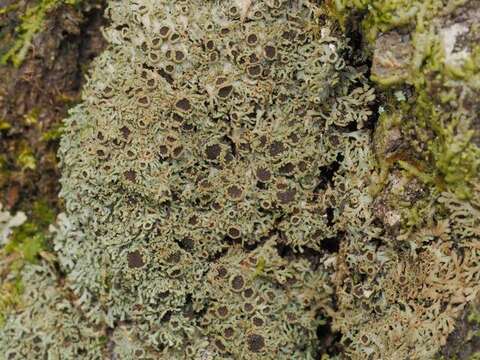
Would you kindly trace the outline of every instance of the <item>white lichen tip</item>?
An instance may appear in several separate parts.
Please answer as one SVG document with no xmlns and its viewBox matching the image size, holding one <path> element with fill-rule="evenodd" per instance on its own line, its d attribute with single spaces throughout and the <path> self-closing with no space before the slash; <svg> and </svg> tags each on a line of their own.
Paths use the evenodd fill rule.
<svg viewBox="0 0 480 360">
<path fill-rule="evenodd" d="M 0 202 L 0 246 L 4 245 L 8 242 L 8 238 L 11 233 L 12 229 L 16 227 L 21 226 L 27 219 L 26 215 L 22 212 L 18 212 L 14 215 L 12 215 L 7 211 L 2 211 L 3 206 Z"/>
</svg>

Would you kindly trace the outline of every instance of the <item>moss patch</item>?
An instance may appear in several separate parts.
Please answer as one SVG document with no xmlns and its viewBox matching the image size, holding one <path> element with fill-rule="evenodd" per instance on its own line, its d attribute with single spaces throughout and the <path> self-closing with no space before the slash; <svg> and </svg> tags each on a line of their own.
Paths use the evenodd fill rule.
<svg viewBox="0 0 480 360">
<path fill-rule="evenodd" d="M 9 50 L 0 57 L 0 64 L 12 63 L 15 67 L 19 67 L 25 59 L 29 50 L 30 50 L 35 35 L 41 31 L 44 25 L 48 13 L 61 5 L 65 5 L 78 6 L 82 0 L 38 0 L 35 4 L 28 6 L 25 12 L 21 17 L 20 25 L 16 29 L 16 40 Z M 16 10 L 16 6 L 12 5 L 2 10 L 3 14 Z"/>
</svg>

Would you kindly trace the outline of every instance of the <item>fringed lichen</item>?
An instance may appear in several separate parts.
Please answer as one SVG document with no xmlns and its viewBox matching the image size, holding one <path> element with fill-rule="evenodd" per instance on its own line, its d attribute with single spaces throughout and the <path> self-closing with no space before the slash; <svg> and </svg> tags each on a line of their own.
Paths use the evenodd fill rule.
<svg viewBox="0 0 480 360">
<path fill-rule="evenodd" d="M 55 244 L 70 287 L 79 298 L 79 304 L 89 320 L 114 326 L 126 322 L 113 336 L 119 355 L 130 359 L 133 353 L 161 353 L 168 358 L 194 358 L 208 354 L 216 358 L 313 358 L 317 350 L 316 331 L 324 313 L 331 312 L 329 274 L 321 260 L 330 256 L 322 244 L 340 234 L 350 222 L 354 227 L 366 221 L 361 213 L 372 199 L 358 189 L 365 185 L 374 158 L 369 151 L 369 131 L 364 129 L 374 95 L 364 76 L 345 59 L 352 51 L 314 1 L 205 2 L 201 1 L 111 2 L 107 12 L 113 24 L 104 32 L 110 46 L 96 61 L 80 106 L 74 109 L 67 121 L 60 151 L 63 171 L 61 195 L 66 199 L 67 217 L 62 220 Z M 318 260 L 307 262 L 307 251 Z"/>
</svg>

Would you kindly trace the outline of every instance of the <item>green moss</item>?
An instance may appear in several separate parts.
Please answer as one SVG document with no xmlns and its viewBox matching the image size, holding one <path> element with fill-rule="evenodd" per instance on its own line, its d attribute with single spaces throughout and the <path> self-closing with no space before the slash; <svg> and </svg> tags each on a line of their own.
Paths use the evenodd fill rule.
<svg viewBox="0 0 480 360">
<path fill-rule="evenodd" d="M 37 259 L 40 252 L 47 248 L 46 234 L 48 226 L 54 222 L 56 214 L 46 201 L 40 199 L 34 202 L 32 206 L 32 213 L 29 221 L 14 229 L 9 241 L 5 247 L 6 254 L 18 253 L 26 262 L 35 262 Z"/>
<path fill-rule="evenodd" d="M 0 9 L 0 15 L 8 14 L 9 13 L 17 9 L 19 5 L 17 4 L 12 4 Z"/>
<path fill-rule="evenodd" d="M 480 310 L 476 308 L 474 308 L 468 315 L 468 320 L 470 323 L 474 323 L 478 326 L 480 326 Z"/>
<path fill-rule="evenodd" d="M 475 44 L 472 49 L 470 54 L 460 65 L 456 65 L 446 64 L 443 70 L 448 77 L 453 78 L 464 81 L 468 84 L 473 87 L 478 87 L 478 82 L 480 79 L 480 45 Z"/>
<path fill-rule="evenodd" d="M 22 170 L 27 170 L 25 169 L 34 170 L 36 169 L 36 160 L 34 155 L 30 149 L 26 148 L 21 151 L 21 152 L 17 158 L 17 162 L 18 166 L 22 168 Z"/>
<path fill-rule="evenodd" d="M 444 111 L 443 106 L 457 106 L 455 92 L 445 86 L 434 91 L 432 82 L 446 84 L 452 81 L 452 73 L 452 68 L 441 62 L 443 58 L 437 44 L 432 45 L 424 66 L 416 74 L 416 79 L 413 83 L 416 89 L 417 94 L 414 114 L 418 129 L 417 134 L 432 128 L 434 135 L 428 141 L 429 156 L 434 166 L 436 174 L 442 178 L 448 188 L 462 199 L 469 198 L 472 193 L 472 189 L 480 164 L 480 148 L 471 141 L 475 131 L 469 128 L 472 121 L 471 116 L 467 111 L 460 108 L 455 111 Z M 473 79 L 479 68 L 472 67 L 473 60 L 463 67 L 468 68 L 469 77 Z M 457 71 L 453 76 L 454 79 L 459 72 Z M 462 86 L 468 86 L 468 83 Z"/>
<path fill-rule="evenodd" d="M 456 195 L 463 199 L 470 197 L 472 192 L 472 184 L 477 175 L 480 164 L 480 149 L 470 141 L 474 134 L 473 129 L 455 134 L 455 128 L 458 123 L 458 119 L 444 128 L 441 132 L 437 132 L 440 136 L 431 141 L 429 148 L 433 156 L 436 167 L 443 176 L 443 179 Z"/>
<path fill-rule="evenodd" d="M 386 87 L 392 86 L 395 85 L 402 83 L 405 79 L 405 77 L 400 75 L 396 75 L 388 77 L 380 77 L 375 75 L 371 75 L 370 79 L 381 86 Z"/>
<path fill-rule="evenodd" d="M 336 0 L 335 5 L 337 12 L 344 18 L 353 11 L 359 11 L 365 13 L 362 23 L 362 29 L 365 37 L 370 44 L 373 44 L 380 32 L 386 32 L 394 28 L 413 26 L 419 29 L 423 29 L 426 23 L 437 15 L 440 10 L 445 11 L 452 11 L 459 6 L 465 3 L 465 0 L 451 0 L 445 5 L 441 0 L 428 0 L 424 1 L 406 0 Z"/>
<path fill-rule="evenodd" d="M 0 171 L 2 171 L 2 172 L 6 170 L 7 159 L 6 158 L 5 154 L 0 154 Z M 0 172 L 0 180 L 2 175 Z"/>
<path fill-rule="evenodd" d="M 37 3 L 27 8 L 21 19 L 20 25 L 16 28 L 17 38 L 13 45 L 0 59 L 0 64 L 12 63 L 15 67 L 19 67 L 25 58 L 31 46 L 34 37 L 43 27 L 48 13 L 63 4 L 75 6 L 79 4 L 82 0 L 39 0 Z M 2 11 L 9 12 L 8 8 Z"/>
<path fill-rule="evenodd" d="M 51 224 L 55 221 L 56 214 L 52 207 L 43 199 L 38 199 L 40 200 L 35 201 L 32 208 L 32 213 L 33 211 L 32 217 L 38 226 L 45 229 Z"/>
<path fill-rule="evenodd" d="M 337 10 L 346 16 L 359 11 L 364 13 L 362 28 L 368 44 L 373 47 L 382 44 L 377 42 L 379 33 L 401 29 L 408 32 L 411 39 L 413 53 L 408 68 L 398 74 L 392 70 L 392 76 L 378 76 L 373 73 L 371 79 L 379 84 L 384 90 L 402 84 L 413 86 L 415 93 L 413 102 L 407 106 L 395 106 L 403 120 L 402 127 L 404 133 L 414 134 L 417 144 L 427 144 L 427 151 L 420 150 L 424 164 L 422 171 L 405 161 L 399 162 L 400 166 L 426 183 L 436 184 L 440 190 L 448 189 L 463 199 L 471 197 L 473 185 L 478 174 L 480 159 L 480 149 L 471 141 L 475 131 L 469 129 L 471 115 L 457 104 L 459 87 L 466 89 L 477 89 L 480 77 L 480 46 L 474 44 L 468 56 L 459 64 L 446 61 L 446 51 L 442 45 L 442 36 L 433 23 L 433 19 L 440 19 L 467 3 L 463 0 L 451 0 L 445 5 L 439 0 L 420 1 L 400 0 L 340 0 L 336 2 Z M 385 54 L 386 49 L 377 49 L 382 51 L 373 57 L 381 63 L 391 58 Z M 393 42 L 389 48 L 398 47 L 400 51 L 402 44 Z"/>
<path fill-rule="evenodd" d="M 33 125 L 38 123 L 38 119 L 40 114 L 40 109 L 36 107 L 35 107 L 27 113 L 24 117 L 24 124 L 27 126 Z"/>
<path fill-rule="evenodd" d="M 20 258 L 28 262 L 35 262 L 40 252 L 46 249 L 46 237 L 48 226 L 54 222 L 55 218 L 55 213 L 45 200 L 36 200 L 32 205 L 32 213 L 27 222 L 13 229 L 8 242 L 3 249 L 7 255 L 15 254 L 20 256 Z"/>
<path fill-rule="evenodd" d="M 340 14 L 345 14 L 352 11 L 361 11 L 367 13 L 362 23 L 362 27 L 368 41 L 373 42 L 380 31 L 387 31 L 393 27 L 406 24 L 415 16 L 418 11 L 417 3 L 410 0 L 337 0 L 335 2 L 337 9 Z"/>
<path fill-rule="evenodd" d="M 34 264 L 38 263 L 41 252 L 47 250 L 47 227 L 55 221 L 55 213 L 45 200 L 36 200 L 32 205 L 32 211 L 28 221 L 17 227 L 13 228 L 7 242 L 0 250 L 1 269 L 2 283 L 0 289 L 0 327 L 10 312 L 20 306 L 20 298 L 23 292 L 24 283 L 22 275 L 22 270 L 28 264 Z"/>
<path fill-rule="evenodd" d="M 400 167 L 408 172 L 408 174 L 412 175 L 418 178 L 423 182 L 427 184 L 434 184 L 434 178 L 429 174 L 418 167 L 406 161 L 400 160 L 399 159 L 398 163 Z"/>
<path fill-rule="evenodd" d="M 429 210 L 431 212 L 432 202 L 428 199 L 416 201 L 412 204 L 408 203 L 400 204 L 402 211 L 402 218 L 403 222 L 402 227 L 403 230 L 409 230 L 421 228 L 421 227 L 426 225 L 426 221 L 428 218 Z"/>
<path fill-rule="evenodd" d="M 54 141 L 60 139 L 61 135 L 63 134 L 64 128 L 63 124 L 57 124 L 56 126 L 49 130 L 43 133 L 41 137 L 41 140 L 46 142 L 50 141 Z"/>
<path fill-rule="evenodd" d="M 11 128 L 11 124 L 7 121 L 6 120 L 0 119 L 0 131 L 10 130 L 9 129 Z"/>
<path fill-rule="evenodd" d="M 29 262 L 33 262 L 36 261 L 38 253 L 43 250 L 45 245 L 45 236 L 36 224 L 32 222 L 27 222 L 13 231 L 9 243 L 6 244 L 5 249 L 7 254 L 16 253 L 21 254 L 22 258 Z"/>
<path fill-rule="evenodd" d="M 381 100 L 382 110 L 376 125 L 374 138 L 379 170 L 375 179 L 376 211 L 385 224 L 399 224 L 398 228 L 392 227 L 392 237 L 409 245 L 418 256 L 414 265 L 399 257 L 391 262 L 397 266 L 403 262 L 401 284 L 396 282 L 397 270 L 392 271 L 391 278 L 379 287 L 377 273 L 371 278 L 369 286 L 356 274 L 363 270 L 357 264 L 362 261 L 358 257 L 350 263 L 352 270 L 346 277 L 358 294 L 354 291 L 348 306 L 354 309 L 344 328 L 345 332 L 363 340 L 358 332 L 354 333 L 351 319 L 363 312 L 357 308 L 366 303 L 378 312 L 372 304 L 376 299 L 369 294 L 372 288 L 387 295 L 376 298 L 391 299 L 384 311 L 390 315 L 381 314 L 373 319 L 368 311 L 365 317 L 364 329 L 367 334 L 374 333 L 378 319 L 383 317 L 391 329 L 398 326 L 403 310 L 397 312 L 394 307 L 405 297 L 407 303 L 419 301 L 423 294 L 411 295 L 417 285 L 413 282 L 421 279 L 422 287 L 439 299 L 444 293 L 444 289 L 436 289 L 438 283 L 448 282 L 449 273 L 445 279 L 431 284 L 425 274 L 441 274 L 433 265 L 441 247 L 452 242 L 457 246 L 463 242 L 467 248 L 478 239 L 473 235 L 478 225 L 474 215 L 479 196 L 478 192 L 480 152 L 478 145 L 478 127 L 475 122 L 478 117 L 478 98 L 480 86 L 480 52 L 478 48 L 478 2 L 471 1 L 361 0 L 336 0 L 336 9 L 345 24 L 352 24 L 351 30 L 355 31 L 356 20 L 361 19 L 361 27 L 368 53 L 372 55 L 371 80 L 377 83 L 378 96 Z M 412 339 L 414 351 L 409 355 L 400 356 L 407 337 L 414 332 L 411 328 L 402 335 L 401 343 L 392 347 L 394 356 L 388 356 L 386 349 L 396 341 L 386 333 L 388 339 L 377 354 L 370 353 L 379 342 L 379 337 L 367 344 L 361 341 L 348 346 L 357 349 L 357 358 L 438 358 L 433 352 L 427 355 L 424 344 L 430 341 L 424 332 Z M 366 287 L 368 291 L 369 301 L 357 301 Z M 462 272 L 469 273 L 467 266 L 455 268 L 455 275 Z M 442 256 L 455 258 L 459 254 L 449 250 Z M 452 324 L 463 314 L 459 311 L 452 319 Z M 452 283 L 452 287 L 465 288 L 465 284 Z M 349 248 L 355 250 L 366 245 L 355 244 Z M 339 298 L 340 309 L 345 297 L 343 293 Z M 471 335 L 475 337 L 478 326 L 474 325 Z M 474 313 L 469 316 L 478 321 L 480 317 Z M 417 310 L 407 314 L 410 320 Z M 389 254 L 400 255 L 396 249 Z M 438 313 L 430 318 L 441 318 Z M 459 339 L 465 343 L 470 339 Z M 433 346 L 444 346 L 439 342 Z M 453 324 L 448 331 L 453 331 Z"/>
</svg>

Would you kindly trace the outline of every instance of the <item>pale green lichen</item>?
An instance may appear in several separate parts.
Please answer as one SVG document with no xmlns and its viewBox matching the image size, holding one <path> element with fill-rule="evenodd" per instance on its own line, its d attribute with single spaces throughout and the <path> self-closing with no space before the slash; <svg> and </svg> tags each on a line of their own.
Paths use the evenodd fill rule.
<svg viewBox="0 0 480 360">
<path fill-rule="evenodd" d="M 83 93 L 83 103 L 72 111 L 66 125 L 60 151 L 63 171 L 61 194 L 66 200 L 67 217 L 63 218 L 54 244 L 67 279 L 88 319 L 115 327 L 113 338 L 118 356 L 127 359 L 135 353 L 176 359 L 209 356 L 214 358 L 313 359 L 318 347 L 316 330 L 327 312 L 331 313 L 329 275 L 324 265 L 310 263 L 301 253 L 316 253 L 316 258 L 328 258 L 322 243 L 344 231 L 349 216 L 355 216 L 352 227 L 364 222 L 361 212 L 372 199 L 359 190 L 367 181 L 373 158 L 368 148 L 369 130 L 364 129 L 375 97 L 364 76 L 344 59 L 351 50 L 314 2 L 259 1 L 255 2 L 143 1 L 139 2 L 111 2 L 107 12 L 113 24 L 104 33 L 111 46 L 95 61 L 94 69 Z M 338 168 L 333 179 L 328 179 L 329 168 Z M 128 322 L 117 331 L 114 324 Z"/>
<path fill-rule="evenodd" d="M 0 349 L 2 349 L 2 358 L 11 360 L 38 359 L 42 358 L 55 359 L 104 359 L 105 341 L 101 339 L 105 329 L 89 324 L 75 305 L 75 299 L 65 290 L 61 290 L 58 286 L 59 277 L 47 262 L 37 265 L 27 264 L 21 271 L 21 276 L 25 285 L 18 297 L 20 305 L 15 314 L 7 317 L 0 330 Z"/>
<path fill-rule="evenodd" d="M 343 15 L 353 8 L 364 9 L 372 47 L 381 35 L 380 48 L 398 50 L 386 55 L 377 51 L 372 70 L 382 88 L 382 110 L 374 132 L 366 126 L 372 123 L 374 94 L 363 73 L 348 60 L 354 53 L 327 15 L 330 10 L 312 1 L 136 1 L 111 1 L 107 11 L 111 24 L 104 32 L 110 47 L 96 60 L 83 94 L 83 103 L 71 111 L 61 140 L 62 191 L 67 213 L 60 215 L 53 246 L 63 275 L 61 287 L 53 284 L 61 278 L 45 261 L 22 268 L 23 279 L 41 279 L 25 282 L 28 295 L 37 296 L 40 286 L 51 289 L 51 298 L 6 317 L 6 330 L 0 330 L 0 345 L 26 359 L 58 355 L 58 348 L 75 330 L 78 335 L 65 351 L 65 358 L 168 359 L 314 359 L 323 351 L 316 332 L 329 316 L 334 330 L 341 331 L 345 357 L 353 359 L 434 359 L 465 307 L 479 293 L 479 232 L 480 206 L 474 122 L 466 103 L 457 103 L 448 91 L 464 88 L 467 101 L 476 91 L 475 59 L 460 66 L 456 55 L 446 70 L 436 18 L 438 3 L 367 1 L 336 1 Z M 48 334 L 55 332 L 32 353 L 33 339 L 29 333 Z M 49 307 L 61 300 L 65 305 L 65 321 L 60 324 L 58 311 Z M 447 105 L 467 112 L 440 111 Z M 465 88 L 459 77 L 468 74 Z"/>
</svg>

